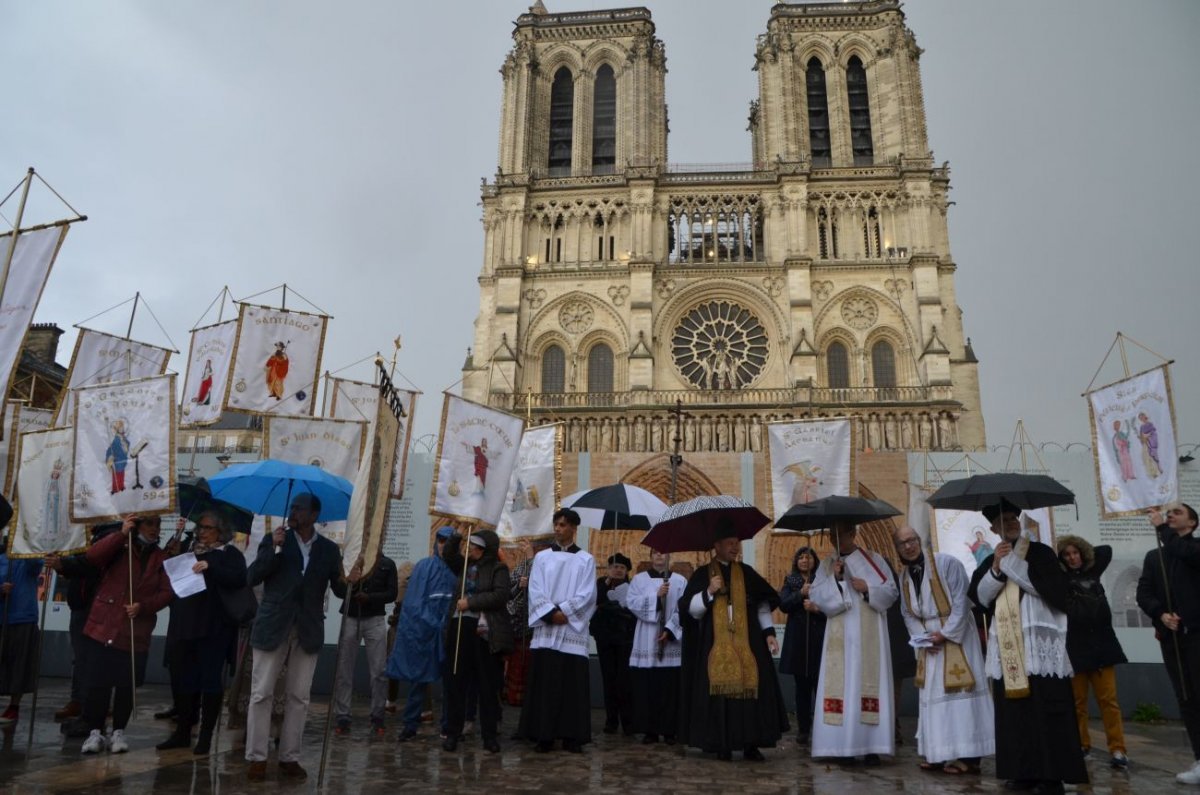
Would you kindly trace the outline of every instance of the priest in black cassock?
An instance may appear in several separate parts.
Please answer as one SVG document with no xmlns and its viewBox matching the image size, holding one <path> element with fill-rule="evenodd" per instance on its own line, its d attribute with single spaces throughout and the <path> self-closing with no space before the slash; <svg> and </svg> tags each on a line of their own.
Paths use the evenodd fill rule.
<svg viewBox="0 0 1200 795">
<path fill-rule="evenodd" d="M 737 561 L 741 545 L 732 526 L 718 526 L 713 545 L 714 557 L 708 565 L 700 567 L 691 578 L 678 605 L 683 624 L 680 738 L 688 745 L 729 761 L 733 750 L 741 750 L 746 761 L 764 761 L 760 747 L 773 747 L 789 726 L 772 656 L 778 649 L 771 612 L 779 603 L 778 594 L 753 568 Z"/>
</svg>

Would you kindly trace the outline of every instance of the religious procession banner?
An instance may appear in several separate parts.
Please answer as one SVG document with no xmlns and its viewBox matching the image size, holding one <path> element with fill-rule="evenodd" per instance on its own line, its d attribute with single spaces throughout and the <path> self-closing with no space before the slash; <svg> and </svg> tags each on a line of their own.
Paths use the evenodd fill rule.
<svg viewBox="0 0 1200 795">
<path fill-rule="evenodd" d="M 315 409 L 315 396 L 327 323 L 326 316 L 240 303 L 237 337 L 234 347 L 232 370 L 224 397 L 223 408 L 237 411 L 285 416 L 313 416 Z"/>
<path fill-rule="evenodd" d="M 17 471 L 17 459 L 20 435 L 24 433 L 43 430 L 51 427 L 54 410 L 32 408 L 21 403 L 11 401 L 6 403 L 3 419 L 3 437 L 0 441 L 0 480 L 4 494 L 13 494 L 15 476 Z"/>
<path fill-rule="evenodd" d="M 358 419 L 372 421 L 376 415 L 376 406 L 379 394 L 379 387 L 370 383 L 337 378 L 327 376 L 326 397 L 326 416 L 343 419 Z M 402 408 L 404 415 L 398 419 L 400 426 L 397 441 L 392 480 L 392 497 L 400 499 L 403 495 L 411 436 L 409 431 L 413 426 L 416 404 L 419 391 L 396 388 L 393 384 L 391 393 Z"/>
<path fill-rule="evenodd" d="M 73 423 L 76 433 L 72 478 L 71 519 L 75 522 L 93 523 L 118 520 L 131 513 L 148 514 L 172 513 L 176 509 L 175 468 L 176 399 L 174 374 L 81 388 L 77 390 Z"/>
<path fill-rule="evenodd" d="M 848 418 L 774 422 L 766 424 L 768 436 L 767 464 L 770 477 L 775 521 L 794 505 L 811 502 L 826 496 L 837 495 L 854 496 L 856 492 L 853 479 L 854 439 L 853 426 Z"/>
<path fill-rule="evenodd" d="M 932 516 L 931 545 L 933 551 L 951 555 L 960 561 L 968 573 L 974 572 L 993 552 L 1002 539 L 991 530 L 991 524 L 981 512 L 951 509 L 934 509 L 927 506 L 927 516 Z M 1023 511 L 1020 518 L 1023 535 L 1054 548 L 1055 543 L 1051 508 L 1041 508 Z"/>
<path fill-rule="evenodd" d="M 1168 370 L 1165 365 L 1087 393 L 1096 479 L 1103 518 L 1138 513 L 1179 499 L 1174 409 Z"/>
<path fill-rule="evenodd" d="M 366 433 L 366 423 L 353 421 L 305 417 L 282 417 L 269 415 L 264 424 L 264 438 L 263 447 L 266 457 L 291 463 L 317 466 L 337 476 L 352 480 L 357 472 L 364 448 Z M 322 534 L 340 544 L 345 534 L 346 522 L 340 521 L 318 522 L 318 529 Z M 268 520 L 268 525 L 273 526 L 274 520 Z"/>
<path fill-rule="evenodd" d="M 370 443 L 355 478 L 348 518 L 343 557 L 347 570 L 356 564 L 360 565 L 364 576 L 369 576 L 377 564 L 383 546 L 392 480 L 394 475 L 397 440 L 401 433 L 401 419 L 404 412 L 398 394 L 381 366 L 376 415 L 370 427 Z"/>
<path fill-rule="evenodd" d="M 527 428 L 520 439 L 517 464 L 512 473 L 497 531 L 503 544 L 522 538 L 550 535 L 552 527 L 552 516 L 558 504 L 561 491 L 562 423 Z"/>
<path fill-rule="evenodd" d="M 5 395 L 10 394 L 11 379 L 21 352 L 21 348 L 56 257 L 69 228 L 67 223 L 37 230 L 18 233 L 0 302 L 0 371 Z M 0 258 L 6 257 L 12 241 L 12 232 L 0 236 Z"/>
<path fill-rule="evenodd" d="M 85 328 L 80 330 L 66 379 L 66 388 L 61 396 L 54 425 L 69 425 L 74 414 L 75 390 L 85 387 L 158 376 L 166 372 L 172 350 Z"/>
<path fill-rule="evenodd" d="M 72 522 L 70 517 L 71 473 L 75 435 L 74 428 L 66 427 L 28 432 L 19 438 L 17 481 L 16 531 L 10 534 L 9 555 L 13 557 L 39 558 L 52 553 L 72 554 L 83 551 L 87 544 L 84 525 Z"/>
<path fill-rule="evenodd" d="M 180 411 L 181 423 L 186 426 L 202 426 L 214 423 L 221 417 L 222 397 L 227 390 L 238 326 L 236 319 L 195 329 L 192 334 Z"/>
<path fill-rule="evenodd" d="M 494 529 L 499 521 L 513 470 L 517 464 L 520 441 L 524 427 L 524 419 L 446 393 L 443 408 L 429 513 L 475 525 L 477 529 Z"/>
</svg>

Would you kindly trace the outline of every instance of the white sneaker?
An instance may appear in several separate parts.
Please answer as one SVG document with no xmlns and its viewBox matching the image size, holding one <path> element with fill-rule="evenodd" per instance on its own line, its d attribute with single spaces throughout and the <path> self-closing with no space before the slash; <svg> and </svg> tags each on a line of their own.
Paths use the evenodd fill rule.
<svg viewBox="0 0 1200 795">
<path fill-rule="evenodd" d="M 120 753 L 124 753 L 129 750 L 129 746 L 124 734 L 124 730 L 115 729 L 112 734 L 110 745 L 110 752 L 115 754 Z"/>
<path fill-rule="evenodd" d="M 1200 784 L 1200 760 L 1197 760 L 1195 764 L 1189 769 L 1176 775 L 1176 781 L 1180 783 L 1193 785 Z"/>
<path fill-rule="evenodd" d="M 99 730 L 91 730 L 90 734 L 85 740 L 81 748 L 81 753 L 86 754 L 94 754 L 99 753 L 105 749 L 106 743 L 104 736 Z"/>
</svg>

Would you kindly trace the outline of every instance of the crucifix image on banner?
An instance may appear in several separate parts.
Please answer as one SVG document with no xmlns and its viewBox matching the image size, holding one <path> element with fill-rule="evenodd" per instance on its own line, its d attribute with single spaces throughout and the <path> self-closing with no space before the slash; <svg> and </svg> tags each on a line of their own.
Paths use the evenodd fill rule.
<svg viewBox="0 0 1200 795">
<path fill-rule="evenodd" d="M 192 333 L 180 410 L 181 423 L 186 426 L 201 426 L 215 423 L 221 416 L 222 396 L 226 393 L 237 329 L 237 320 L 229 320 L 224 322 L 196 329 Z"/>
<path fill-rule="evenodd" d="M 86 546 L 85 526 L 70 521 L 70 470 L 73 457 L 74 428 L 66 427 L 25 433 L 19 440 L 17 480 L 16 530 L 10 537 L 9 556 L 16 558 L 39 558 L 52 553 L 71 554 L 82 551 Z"/>
<path fill-rule="evenodd" d="M 448 394 L 444 402 L 429 513 L 477 525 L 478 529 L 494 529 L 500 519 L 512 472 L 517 463 L 520 440 L 524 427 L 524 419 Z"/>
<path fill-rule="evenodd" d="M 561 492 L 562 423 L 526 428 L 521 438 L 517 465 L 512 474 L 497 531 L 503 543 L 524 537 L 545 536 L 551 532 L 553 511 L 557 508 Z"/>
<path fill-rule="evenodd" d="M 0 442 L 0 482 L 3 493 L 11 495 L 14 489 L 17 469 L 17 457 L 21 434 L 44 430 L 51 427 L 54 410 L 33 408 L 10 400 L 5 406 L 3 421 L 4 434 Z"/>
<path fill-rule="evenodd" d="M 19 232 L 0 301 L 0 371 L 5 395 L 11 394 L 11 380 L 28 330 L 54 262 L 69 228 L 67 223 L 42 229 Z M 13 232 L 0 235 L 0 259 L 8 251 Z"/>
<path fill-rule="evenodd" d="M 162 376 L 82 388 L 77 390 L 74 423 L 76 438 L 72 476 L 71 518 L 76 522 L 94 523 L 118 520 L 131 513 L 169 513 L 175 511 L 175 375 Z"/>
<path fill-rule="evenodd" d="M 774 422 L 766 424 L 768 438 L 767 461 L 771 482 L 774 516 L 776 520 L 794 505 L 811 502 L 826 496 L 837 495 L 854 496 L 853 465 L 854 436 L 852 423 L 847 418 Z"/>
<path fill-rule="evenodd" d="M 166 372 L 172 350 L 84 328 L 80 330 L 66 380 L 66 384 L 55 418 L 55 425 L 69 425 L 74 414 L 75 391 L 83 387 L 159 376 Z"/>
<path fill-rule="evenodd" d="M 327 316 L 239 303 L 240 310 L 231 372 L 224 397 L 223 408 L 237 411 L 282 416 L 313 416 L 316 404 L 315 398 L 327 320 Z"/>
</svg>

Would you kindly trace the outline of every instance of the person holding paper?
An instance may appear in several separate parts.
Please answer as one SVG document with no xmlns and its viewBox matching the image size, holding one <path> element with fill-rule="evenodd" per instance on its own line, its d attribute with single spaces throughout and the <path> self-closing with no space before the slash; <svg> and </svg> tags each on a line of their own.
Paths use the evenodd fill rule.
<svg viewBox="0 0 1200 795">
<path fill-rule="evenodd" d="M 994 710 L 985 675 L 982 649 L 967 594 L 970 581 L 962 564 L 954 556 L 925 550 L 914 528 L 904 526 L 895 532 L 895 543 L 902 562 L 900 577 L 901 610 L 906 627 L 917 649 L 916 683 L 919 693 L 918 753 L 926 758 L 922 770 L 940 770 L 948 774 L 980 773 L 980 757 L 995 753 Z"/>
<path fill-rule="evenodd" d="M 200 729 L 194 750 L 197 755 L 209 754 L 213 732 L 222 708 L 226 665 L 233 665 L 236 651 L 237 624 L 224 610 L 219 589 L 237 590 L 246 585 L 247 571 L 244 555 L 232 544 L 233 530 L 219 513 L 207 512 L 196 519 L 196 536 L 188 551 L 175 560 L 191 561 L 190 572 L 202 578 L 204 589 L 177 599 L 172 603 L 168 635 L 168 661 L 172 682 L 177 685 L 176 700 L 177 713 L 175 731 L 156 746 L 160 750 L 190 746 L 192 729 L 199 719 Z"/>
</svg>

